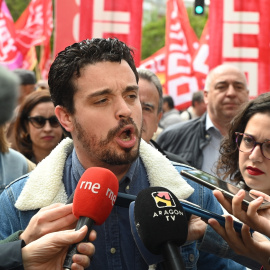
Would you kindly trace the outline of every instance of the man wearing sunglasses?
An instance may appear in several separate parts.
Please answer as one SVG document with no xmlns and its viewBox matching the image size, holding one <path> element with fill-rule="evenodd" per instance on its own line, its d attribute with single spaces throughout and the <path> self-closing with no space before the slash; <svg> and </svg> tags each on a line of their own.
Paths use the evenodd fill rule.
<svg viewBox="0 0 270 270">
<path fill-rule="evenodd" d="M 134 62 L 131 49 L 127 45 L 116 39 L 102 39 L 96 38 L 71 45 L 58 54 L 50 69 L 48 82 L 50 87 L 51 96 L 55 106 L 55 113 L 62 126 L 69 134 L 72 139 L 66 138 L 58 145 L 46 159 L 39 164 L 33 173 L 18 180 L 7 188 L 0 197 L 0 218 L 3 224 L 0 230 L 0 238 L 5 237 L 18 230 L 25 230 L 20 237 L 27 243 L 35 236 L 39 235 L 45 226 L 48 231 L 49 219 L 46 223 L 41 218 L 27 227 L 30 219 L 40 208 L 56 202 L 66 203 L 68 199 L 74 191 L 81 176 L 85 170 L 91 167 L 103 167 L 112 171 L 119 180 L 119 192 L 136 195 L 144 188 L 161 185 L 171 190 L 179 198 L 186 199 L 211 211 L 222 214 L 222 210 L 212 194 L 211 191 L 191 181 L 183 179 L 179 173 L 182 167 L 176 164 L 174 165 L 154 148 L 141 139 L 142 125 L 142 110 L 138 90 L 138 75 Z M 91 263 L 91 270 L 99 269 L 143 270 L 148 268 L 136 245 L 131 232 L 128 215 L 128 209 L 121 206 L 115 205 L 105 223 L 94 228 L 97 232 L 97 239 L 94 243 L 95 247 L 95 254 Z M 204 243 L 207 248 L 211 243 L 216 244 L 219 249 L 224 241 L 208 226 L 200 219 L 196 228 L 190 227 L 189 241 L 180 249 L 186 266 L 190 269 L 203 268 L 204 264 L 208 265 L 212 258 L 210 254 L 199 252 L 197 248 L 197 239 Z M 212 269 L 244 269 L 244 267 L 227 259 L 217 258 L 212 262 Z M 246 258 L 239 258 L 246 264 L 251 262 Z M 157 265 L 157 269 L 161 269 L 161 265 Z M 50 219 L 57 220 L 56 216 Z M 211 237 L 207 236 L 212 231 Z M 216 237 L 212 238 L 213 232 Z"/>
</svg>

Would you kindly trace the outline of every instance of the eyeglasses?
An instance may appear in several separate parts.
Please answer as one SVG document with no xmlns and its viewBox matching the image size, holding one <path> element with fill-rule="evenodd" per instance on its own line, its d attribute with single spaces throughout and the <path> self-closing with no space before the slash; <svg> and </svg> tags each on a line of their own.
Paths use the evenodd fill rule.
<svg viewBox="0 0 270 270">
<path fill-rule="evenodd" d="M 59 125 L 60 125 L 56 116 L 52 116 L 48 118 L 42 117 L 44 116 L 40 116 L 30 117 L 29 115 L 28 120 L 34 127 L 39 129 L 44 127 L 46 123 L 46 121 L 49 121 L 50 126 L 54 128 L 59 127 Z"/>
<path fill-rule="evenodd" d="M 261 142 L 256 142 L 252 136 L 244 133 L 235 132 L 236 138 L 236 143 L 239 150 L 240 151 L 246 153 L 251 153 L 257 145 L 259 145 L 261 150 L 262 155 L 267 159 L 270 159 L 270 140 L 265 140 L 264 142 L 260 143 Z"/>
</svg>

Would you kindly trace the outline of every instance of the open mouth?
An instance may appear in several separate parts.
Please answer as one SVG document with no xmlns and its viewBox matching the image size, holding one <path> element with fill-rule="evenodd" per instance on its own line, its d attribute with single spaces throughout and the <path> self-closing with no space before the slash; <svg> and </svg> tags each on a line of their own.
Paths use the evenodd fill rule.
<svg viewBox="0 0 270 270">
<path fill-rule="evenodd" d="M 127 126 L 120 131 L 116 137 L 116 139 L 118 143 L 121 147 L 128 148 L 133 147 L 135 145 L 136 141 L 135 129 L 133 125 L 128 125 L 130 126 Z"/>
<path fill-rule="evenodd" d="M 123 131 L 120 135 L 121 140 L 126 141 L 130 141 L 131 139 L 132 132 L 131 129 L 127 129 Z"/>
</svg>

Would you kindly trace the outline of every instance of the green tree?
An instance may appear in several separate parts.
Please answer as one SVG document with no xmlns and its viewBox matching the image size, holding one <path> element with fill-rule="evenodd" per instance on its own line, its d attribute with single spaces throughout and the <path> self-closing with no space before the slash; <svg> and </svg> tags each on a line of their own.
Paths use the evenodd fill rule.
<svg viewBox="0 0 270 270">
<path fill-rule="evenodd" d="M 142 36 L 142 59 L 144 59 L 148 57 L 161 48 L 164 47 L 165 43 L 165 25 L 166 21 L 165 17 L 163 17 L 156 20 L 148 23 L 143 27 Z"/>
<path fill-rule="evenodd" d="M 148 15 L 153 19 L 149 23 L 149 16 L 146 23 L 144 24 L 142 32 L 142 52 L 141 59 L 144 59 L 150 56 L 160 49 L 165 46 L 165 35 L 166 21 L 166 17 L 157 17 L 155 10 L 152 14 Z M 199 16 L 194 14 L 193 7 L 188 7 L 187 10 L 191 26 L 194 30 L 199 39 L 200 38 L 206 22 L 208 18 L 208 7 L 205 8 L 205 13 Z"/>
<path fill-rule="evenodd" d="M 32 0 L 23 0 L 25 1 L 19 0 L 6 0 L 6 3 L 13 18 L 14 22 L 18 21 L 17 20 L 23 12 L 30 2 Z"/>
</svg>

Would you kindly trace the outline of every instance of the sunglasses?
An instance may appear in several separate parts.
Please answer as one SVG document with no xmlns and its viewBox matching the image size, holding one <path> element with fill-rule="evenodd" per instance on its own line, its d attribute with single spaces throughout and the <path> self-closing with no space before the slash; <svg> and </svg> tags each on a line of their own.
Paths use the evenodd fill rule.
<svg viewBox="0 0 270 270">
<path fill-rule="evenodd" d="M 50 126 L 54 128 L 59 127 L 60 125 L 56 116 L 52 116 L 48 118 L 42 117 L 44 116 L 40 116 L 30 117 L 29 115 L 28 120 L 34 127 L 39 129 L 44 127 L 46 123 L 46 121 L 49 121 Z"/>
</svg>

